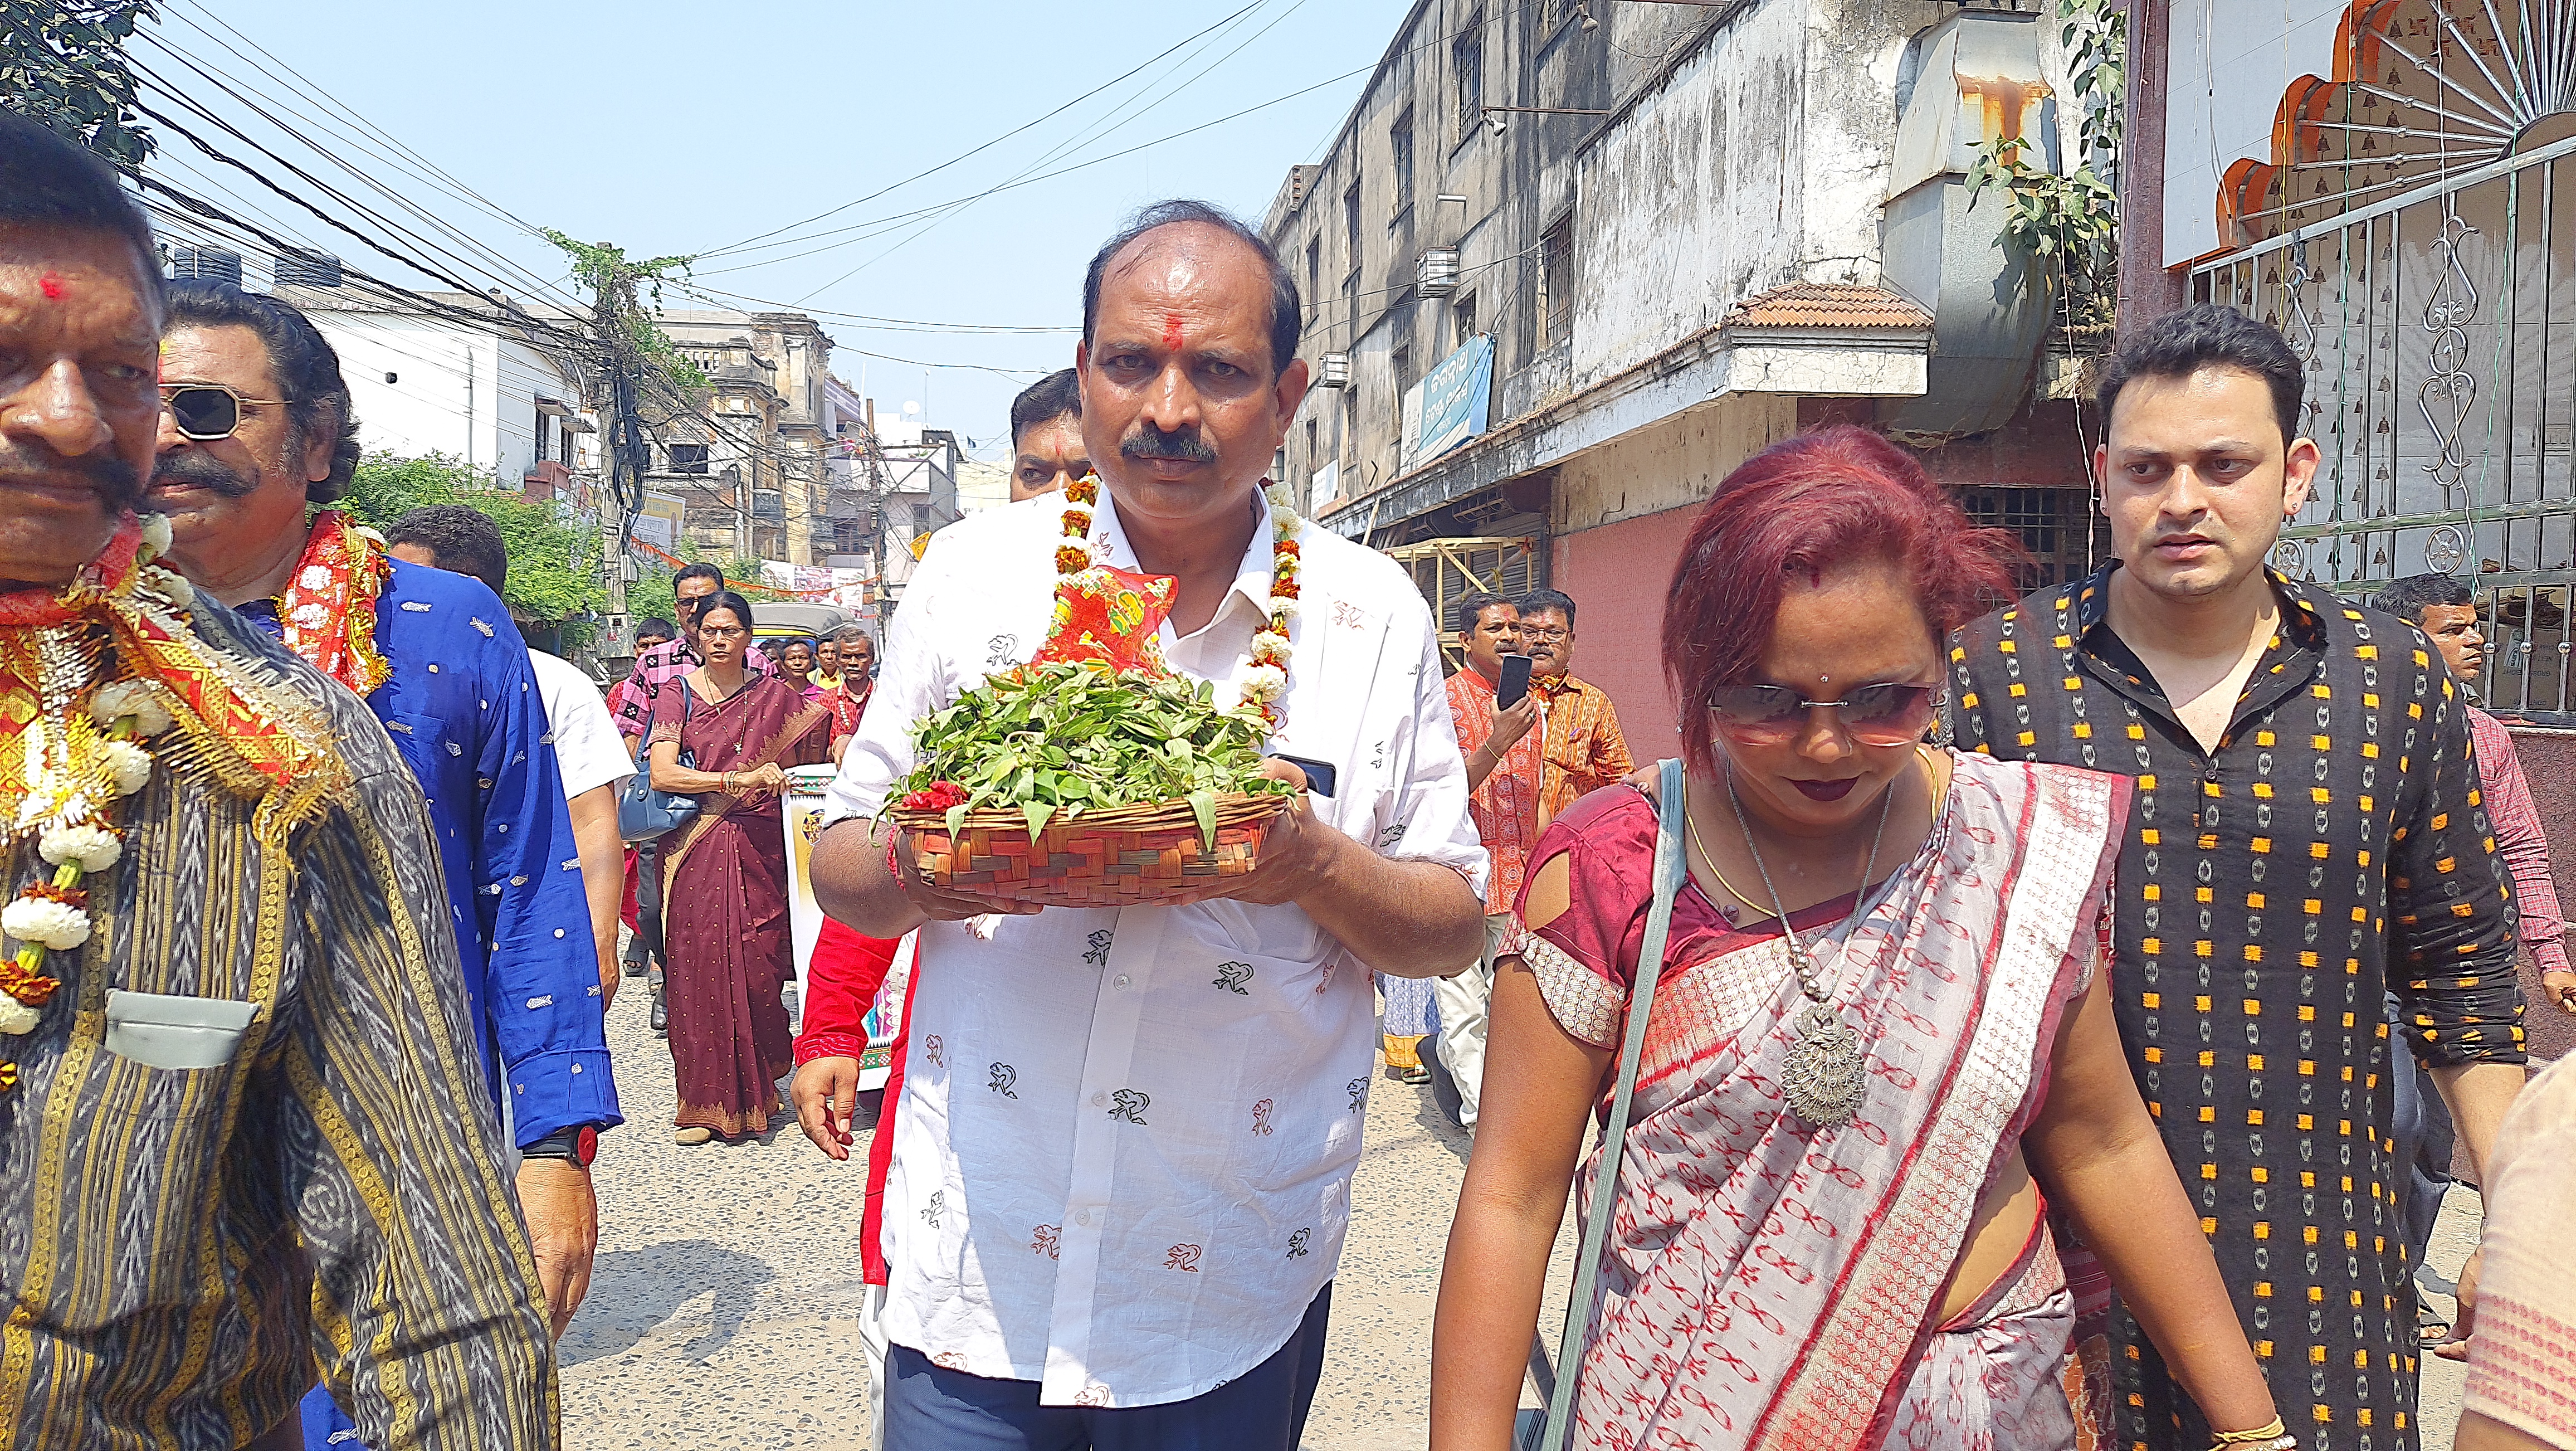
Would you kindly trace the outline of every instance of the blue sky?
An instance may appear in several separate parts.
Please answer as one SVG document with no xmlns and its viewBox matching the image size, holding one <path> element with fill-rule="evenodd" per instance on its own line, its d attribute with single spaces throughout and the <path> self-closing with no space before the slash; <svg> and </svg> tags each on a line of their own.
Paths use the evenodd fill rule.
<svg viewBox="0 0 2576 1451">
<path fill-rule="evenodd" d="M 1054 329 L 1078 326 L 1081 268 L 1126 212 L 1163 195 L 1198 195 L 1259 220 L 1291 164 L 1315 158 L 1330 140 L 1408 6 L 1404 0 L 1134 0 L 1121 4 L 737 0 L 732 5 L 446 0 L 434 5 L 322 5 L 313 0 L 159 0 L 164 22 L 133 53 L 180 91 L 328 181 L 348 182 L 184 64 L 193 61 L 276 115 L 298 110 L 329 158 L 361 169 L 534 275 L 477 256 L 478 280 L 527 296 L 566 270 L 541 239 L 364 156 L 337 101 L 512 217 L 649 254 L 709 252 L 696 274 L 705 286 L 816 312 L 835 341 L 834 370 L 890 408 L 921 401 L 929 421 L 984 442 L 1003 437 L 1009 398 L 1032 377 L 892 360 L 1044 371 L 1070 364 L 1071 332 L 962 333 L 866 324 L 822 310 L 945 324 Z M 400 281 L 389 265 L 164 131 L 165 178 Z M 1016 179 L 1117 152 L 1312 86 L 1318 89 L 1196 134 L 928 216 L 896 219 Z M 805 223 L 1097 91 L 1096 95 L 972 157 L 818 221 Z M 254 71 L 245 37 L 328 95 Z M 719 251 L 781 227 L 799 244 Z M 278 169 L 175 111 L 218 147 Z M 1158 61 L 1157 54 L 1249 6 L 1245 14 Z"/>
</svg>

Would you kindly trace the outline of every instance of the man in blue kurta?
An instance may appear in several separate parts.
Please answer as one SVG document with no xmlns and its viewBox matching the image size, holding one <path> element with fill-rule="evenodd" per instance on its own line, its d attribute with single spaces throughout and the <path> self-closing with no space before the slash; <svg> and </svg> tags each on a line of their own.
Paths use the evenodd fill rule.
<svg viewBox="0 0 2576 1451">
<path fill-rule="evenodd" d="M 151 499 L 173 522 L 172 565 L 367 701 L 404 755 L 428 800 L 481 1054 L 495 1103 L 522 1157 L 516 1182 L 549 1310 L 558 1336 L 586 1291 L 598 1225 L 588 1170 L 598 1131 L 621 1121 L 609 1062 L 588 907 L 545 714 L 517 631 L 501 601 L 480 581 L 391 559 L 343 513 L 307 511 L 339 497 L 356 463 L 355 425 L 336 356 L 307 319 L 287 305 L 214 282 L 175 282 L 162 349 L 165 411 Z M 307 1404 L 308 1445 L 346 1447 L 347 1419 L 318 1390 Z"/>
</svg>

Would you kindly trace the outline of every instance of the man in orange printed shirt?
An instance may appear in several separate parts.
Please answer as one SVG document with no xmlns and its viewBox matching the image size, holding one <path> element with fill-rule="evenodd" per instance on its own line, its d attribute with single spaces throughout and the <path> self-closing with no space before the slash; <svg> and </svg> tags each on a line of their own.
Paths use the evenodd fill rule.
<svg viewBox="0 0 2576 1451">
<path fill-rule="evenodd" d="M 1471 1131 L 1477 1121 L 1495 944 L 1519 894 L 1528 853 L 1534 847 L 1543 819 L 1539 797 L 1543 755 L 1542 706 L 1535 686 L 1510 708 L 1500 708 L 1497 693 L 1504 656 L 1522 653 L 1520 615 L 1513 603 L 1498 595 L 1477 592 L 1461 599 L 1458 610 L 1467 666 L 1448 679 L 1447 690 L 1458 742 L 1467 764 L 1471 816 L 1492 859 L 1485 953 L 1458 974 L 1432 981 L 1439 1012 L 1439 1054 L 1460 1095 L 1458 1121 Z"/>
<path fill-rule="evenodd" d="M 1542 827 L 1583 795 L 1626 777 L 1634 767 L 1611 702 L 1603 691 L 1570 675 L 1574 638 L 1575 601 L 1560 591 L 1540 588 L 1522 597 L 1517 605 L 1523 649 L 1533 660 L 1533 691 L 1541 698 L 1545 717 L 1539 820 Z"/>
</svg>

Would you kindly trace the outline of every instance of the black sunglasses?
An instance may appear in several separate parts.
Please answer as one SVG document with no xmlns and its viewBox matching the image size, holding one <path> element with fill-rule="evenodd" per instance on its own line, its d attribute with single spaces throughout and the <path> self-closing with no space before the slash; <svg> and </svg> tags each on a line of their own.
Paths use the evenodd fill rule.
<svg viewBox="0 0 2576 1451">
<path fill-rule="evenodd" d="M 193 441 L 212 441 L 231 437 L 240 426 L 242 405 L 282 406 L 287 400 L 249 398 L 226 386 L 210 384 L 163 385 L 162 400 L 182 436 Z"/>
</svg>

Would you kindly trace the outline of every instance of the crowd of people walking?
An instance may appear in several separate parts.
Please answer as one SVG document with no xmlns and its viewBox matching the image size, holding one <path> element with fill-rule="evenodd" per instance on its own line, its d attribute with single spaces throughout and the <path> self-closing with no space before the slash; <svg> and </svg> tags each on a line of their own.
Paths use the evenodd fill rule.
<svg viewBox="0 0 2576 1451">
<path fill-rule="evenodd" d="M 885 635 L 753 641 L 760 609 L 699 565 L 608 696 L 517 636 L 498 531 L 470 510 L 428 509 L 373 537 L 342 512 L 357 428 L 332 349 L 293 306 L 218 283 L 163 279 L 148 226 L 105 167 L 45 130 L 0 114 L 0 747 L 12 885 L 0 978 L 0 1256 L 14 1304 L 0 1359 L 0 1420 L 16 1446 L 539 1448 L 557 1445 L 553 1341 L 579 1308 L 599 1230 L 589 1165 L 620 1106 L 603 1018 L 624 977 L 643 974 L 671 1057 L 680 1143 L 755 1138 L 790 1108 L 822 1153 L 850 1157 L 865 1020 L 909 941 L 893 1075 L 850 1209 L 889 1347 L 876 1429 L 890 1448 L 1296 1446 L 1320 1379 L 1367 1098 L 1383 1070 L 1428 1082 L 1474 1139 L 1426 1348 L 1437 1451 L 1567 1446 L 2406 1451 L 2427 1350 L 2469 1362 L 2459 1448 L 2576 1447 L 2576 1293 L 2555 1234 L 2576 1203 L 2576 1069 L 2526 1078 L 2519 951 L 2536 959 L 2541 1007 L 2576 1012 L 2543 834 L 2503 729 L 2474 708 L 2476 597 L 2444 576 L 2398 581 L 2368 608 L 2265 565 L 2316 471 L 2298 358 L 2268 326 L 2203 306 L 2133 328 L 2101 370 L 2098 473 L 2112 562 L 2013 600 L 2011 539 L 1974 525 L 1903 447 L 1844 425 L 1774 443 L 1716 484 L 1686 540 L 1659 635 L 1677 756 L 1637 763 L 1606 693 L 1575 675 L 1577 600 L 1549 588 L 1458 603 L 1459 669 L 1410 576 L 1266 497 L 1263 476 L 1307 389 L 1296 284 L 1255 231 L 1198 202 L 1151 207 L 1092 259 L 1078 362 L 1013 408 L 1013 499 L 935 537 Z M 1172 581 L 1168 667 L 1268 709 L 1284 798 L 1252 870 L 1178 906 L 1050 909 L 938 886 L 888 837 L 886 798 L 915 762 L 913 727 L 1047 638 L 1070 520 L 1083 558 Z M 2415 1277 L 2454 1139 L 2488 1209 L 2454 1324 L 2419 1323 Z M 835 766 L 809 871 L 825 922 L 792 1038 L 788 772 Z M 1553 1404 L 1522 1410 L 1546 1267 L 1572 1189 L 1583 1238 Z"/>
</svg>

